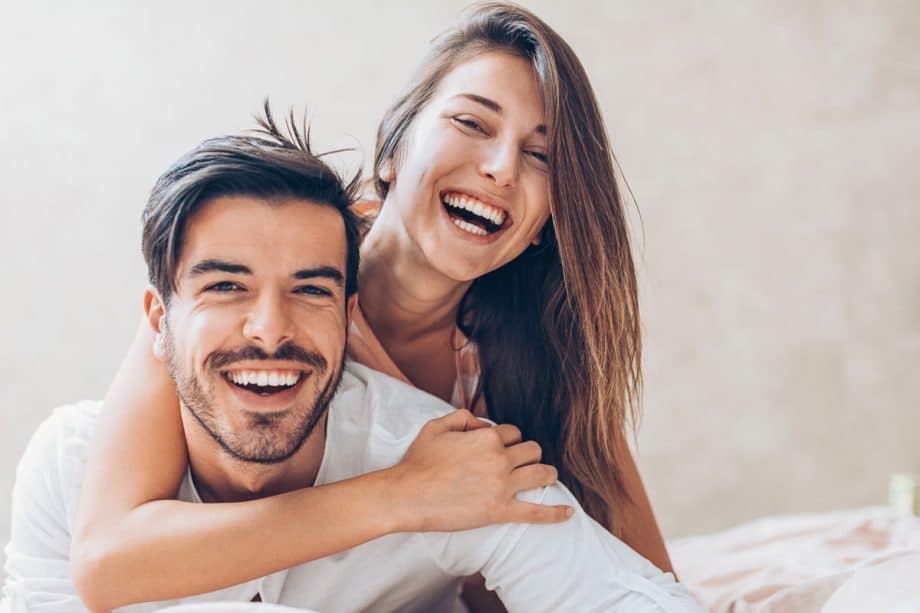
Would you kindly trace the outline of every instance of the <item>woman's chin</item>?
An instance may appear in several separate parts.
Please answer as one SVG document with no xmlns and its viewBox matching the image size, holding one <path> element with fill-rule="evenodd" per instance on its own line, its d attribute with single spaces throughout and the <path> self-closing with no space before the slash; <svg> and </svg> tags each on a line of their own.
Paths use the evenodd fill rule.
<svg viewBox="0 0 920 613">
<path fill-rule="evenodd" d="M 469 255 L 448 254 L 446 250 L 439 250 L 435 258 L 429 258 L 429 264 L 443 276 L 458 283 L 470 283 L 494 269 L 480 258 L 470 258 Z"/>
</svg>

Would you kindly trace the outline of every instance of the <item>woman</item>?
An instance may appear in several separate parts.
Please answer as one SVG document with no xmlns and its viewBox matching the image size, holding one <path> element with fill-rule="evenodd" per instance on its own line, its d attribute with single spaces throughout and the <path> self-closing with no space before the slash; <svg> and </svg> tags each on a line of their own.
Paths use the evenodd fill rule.
<svg viewBox="0 0 920 613">
<path fill-rule="evenodd" d="M 666 551 L 626 441 L 626 423 L 635 413 L 641 378 L 641 347 L 636 285 L 624 214 L 603 122 L 586 74 L 568 45 L 534 14 L 513 5 L 489 4 L 478 7 L 436 41 L 406 91 L 386 113 L 379 129 L 374 171 L 382 206 L 361 247 L 360 303 L 353 312 L 349 343 L 350 357 L 501 423 L 513 424 L 542 447 L 544 457 L 592 516 L 658 566 L 671 571 Z M 209 590 L 341 550 L 406 526 L 376 520 L 378 484 L 361 481 L 211 509 L 206 517 L 190 505 L 169 501 L 186 466 L 176 398 L 164 367 L 153 359 L 143 329 L 106 399 L 106 418 L 89 462 L 74 543 L 75 568 L 82 595 L 108 606 Z M 174 558 L 192 547 L 201 553 L 169 581 L 157 575 L 158 588 L 121 582 L 140 566 Z M 335 535 L 312 535 L 302 526 L 340 508 L 345 500 L 353 510 L 369 504 L 367 516 L 349 516 Z M 224 537 L 263 526 L 292 535 L 267 548 L 258 541 Z M 469 527 L 470 516 L 452 525 L 428 524 L 437 529 Z M 437 492 L 438 474 L 427 476 L 427 491 Z M 172 581 L 173 592 L 161 591 Z"/>
</svg>

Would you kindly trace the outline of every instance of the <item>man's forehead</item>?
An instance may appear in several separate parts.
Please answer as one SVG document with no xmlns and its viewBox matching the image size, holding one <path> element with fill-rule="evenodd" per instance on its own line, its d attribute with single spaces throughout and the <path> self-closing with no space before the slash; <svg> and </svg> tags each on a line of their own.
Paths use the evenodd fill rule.
<svg viewBox="0 0 920 613">
<path fill-rule="evenodd" d="M 231 263 L 248 268 L 249 274 L 266 274 L 292 276 L 299 270 L 320 267 L 331 267 L 344 271 L 347 247 L 344 225 L 340 212 L 328 205 L 292 198 L 268 200 L 251 196 L 234 195 L 217 197 L 201 206 L 187 222 L 181 246 L 177 278 L 188 276 L 196 265 L 203 261 L 217 261 Z"/>
</svg>

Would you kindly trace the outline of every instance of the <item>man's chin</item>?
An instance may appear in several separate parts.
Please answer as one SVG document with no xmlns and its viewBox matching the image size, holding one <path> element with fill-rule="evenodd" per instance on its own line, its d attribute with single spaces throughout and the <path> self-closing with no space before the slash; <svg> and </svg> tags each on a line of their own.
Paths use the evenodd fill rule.
<svg viewBox="0 0 920 613">
<path fill-rule="evenodd" d="M 329 404 L 341 380 L 342 367 L 331 372 L 326 380 L 322 378 L 323 371 L 307 371 L 294 386 L 274 393 L 262 394 L 232 383 L 223 375 L 219 376 L 220 382 L 212 382 L 211 393 L 207 393 L 194 382 L 180 388 L 180 397 L 198 422 L 228 455 L 242 462 L 261 464 L 276 464 L 286 461 L 297 453 L 326 413 Z"/>
<path fill-rule="evenodd" d="M 271 413 L 241 411 L 236 415 L 232 426 L 212 429 L 212 436 L 224 451 L 236 460 L 247 463 L 268 464 L 276 464 L 289 459 L 299 451 L 322 418 L 322 414 L 317 417 L 311 410 L 308 416 L 304 414 L 307 409 L 292 407 L 286 411 Z"/>
</svg>

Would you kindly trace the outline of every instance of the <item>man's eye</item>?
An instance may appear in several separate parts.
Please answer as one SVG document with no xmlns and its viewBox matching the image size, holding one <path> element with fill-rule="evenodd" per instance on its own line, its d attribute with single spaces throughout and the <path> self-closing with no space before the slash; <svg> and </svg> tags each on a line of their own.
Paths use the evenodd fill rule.
<svg viewBox="0 0 920 613">
<path fill-rule="evenodd" d="M 206 288 L 207 291 L 223 292 L 231 292 L 240 291 L 242 288 L 237 284 L 233 282 L 227 281 L 222 281 L 211 285 Z"/>
<path fill-rule="evenodd" d="M 301 286 L 295 289 L 296 293 L 304 294 L 312 296 L 332 296 L 332 292 L 327 289 L 323 287 L 312 285 L 307 285 L 305 286 Z"/>
</svg>

